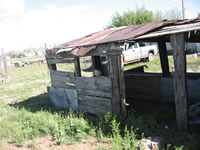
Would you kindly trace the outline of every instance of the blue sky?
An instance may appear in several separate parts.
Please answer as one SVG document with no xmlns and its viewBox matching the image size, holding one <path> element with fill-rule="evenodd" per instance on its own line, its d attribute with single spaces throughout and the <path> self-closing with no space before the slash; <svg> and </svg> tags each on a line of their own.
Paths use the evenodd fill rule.
<svg viewBox="0 0 200 150">
<path fill-rule="evenodd" d="M 113 14 L 117 11 L 121 13 L 129 9 L 133 10 L 137 7 L 145 6 L 145 8 L 154 12 L 158 10 L 166 11 L 175 8 L 181 10 L 181 0 L 0 0 L 0 34 L 1 32 L 0 41 L 0 48 L 2 47 L 8 50 L 20 50 L 24 48 L 31 47 L 38 47 L 43 46 L 45 42 L 50 47 L 85 35 L 92 32 L 98 31 L 103 29 L 103 27 L 109 23 Z M 193 18 L 197 17 L 197 13 L 200 12 L 200 0 L 185 0 L 186 18 Z"/>
<path fill-rule="evenodd" d="M 122 12 L 123 11 L 129 9 L 133 9 L 137 6 L 139 7 L 144 6 L 148 9 L 153 11 L 160 10 L 164 11 L 168 10 L 172 8 L 181 9 L 182 0 L 83 0 L 85 1 L 81 0 L 26 0 L 25 3 L 25 8 L 26 10 L 35 9 L 42 9 L 47 5 L 54 5 L 58 7 L 62 7 L 79 5 L 83 5 L 85 4 L 95 8 L 110 8 L 116 11 Z M 191 17 L 199 10 L 200 2 L 199 0 L 184 0 L 186 10 L 186 15 L 187 17 Z"/>
</svg>

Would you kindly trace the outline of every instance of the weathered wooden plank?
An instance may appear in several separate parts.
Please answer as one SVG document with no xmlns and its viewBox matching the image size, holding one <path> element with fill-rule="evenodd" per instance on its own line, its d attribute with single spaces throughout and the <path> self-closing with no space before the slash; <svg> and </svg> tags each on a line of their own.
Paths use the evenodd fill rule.
<svg viewBox="0 0 200 150">
<path fill-rule="evenodd" d="M 158 38 L 158 43 L 160 58 L 161 66 L 164 78 L 165 77 L 169 77 L 170 75 L 169 71 L 169 67 L 168 56 L 166 46 L 165 37 L 162 37 Z"/>
<path fill-rule="evenodd" d="M 58 58 L 56 59 L 65 58 L 72 58 L 77 57 L 72 54 L 70 53 L 72 52 L 65 52 L 67 51 L 56 54 L 47 54 L 44 56 L 48 59 L 55 59 Z"/>
<path fill-rule="evenodd" d="M 122 51 L 122 49 L 120 49 L 120 46 L 115 44 L 104 44 L 97 46 L 97 48 L 91 51 L 84 55 L 85 56 L 90 56 L 105 55 L 121 55 Z M 55 59 L 55 57 L 58 58 L 72 58 L 76 57 L 75 55 L 71 54 L 71 51 L 64 51 L 62 52 L 61 52 L 55 55 L 53 54 L 46 54 L 46 58 L 51 58 Z"/>
<path fill-rule="evenodd" d="M 98 90 L 93 90 L 81 89 L 77 89 L 78 93 L 78 95 L 84 95 L 91 96 L 104 97 L 111 98 L 112 97 L 112 93 L 111 92 L 107 92 Z"/>
<path fill-rule="evenodd" d="M 76 77 L 81 77 L 81 70 L 80 65 L 80 61 L 79 57 L 75 57 L 74 60 L 75 74 Z"/>
<path fill-rule="evenodd" d="M 47 58 L 46 61 L 47 59 L 47 64 L 51 64 L 64 63 L 70 63 L 68 62 L 73 63 L 73 60 L 69 60 L 74 58 Z"/>
<path fill-rule="evenodd" d="M 180 34 L 175 34 L 170 36 L 170 41 L 173 48 L 173 55 L 175 68 L 174 81 L 175 102 L 176 106 L 176 118 L 177 126 L 180 131 L 184 131 L 188 129 L 188 107 L 187 103 L 188 99 L 187 87 L 186 72 L 186 60 L 185 47 L 184 34 L 182 33 Z"/>
<path fill-rule="evenodd" d="M 75 77 L 74 72 L 58 71 L 54 70 L 50 70 L 52 75 L 62 76 L 74 78 Z"/>
<path fill-rule="evenodd" d="M 97 47 L 96 49 L 89 52 L 84 56 L 91 56 L 106 55 L 121 55 L 122 53 L 122 49 L 120 49 L 120 47 L 115 44 L 104 44 L 97 46 Z"/>
<path fill-rule="evenodd" d="M 75 86 L 74 85 L 70 83 L 71 84 L 68 84 L 64 82 L 57 81 L 55 80 L 56 81 L 52 80 L 51 83 L 52 87 L 61 88 L 74 89 L 75 89 Z"/>
<path fill-rule="evenodd" d="M 118 68 L 119 76 L 119 83 L 120 87 L 119 85 L 120 98 L 121 106 L 121 110 L 124 115 L 126 114 L 126 110 L 125 103 L 126 105 L 125 94 L 125 83 L 124 72 L 124 68 L 123 57 L 120 55 L 118 55 L 117 58 L 118 65 L 119 69 Z"/>
<path fill-rule="evenodd" d="M 60 76 L 55 74 L 51 74 L 51 81 L 53 82 L 54 81 L 58 81 L 66 83 L 66 82 L 69 83 L 75 83 L 75 79 L 70 77 L 62 76 Z"/>
<path fill-rule="evenodd" d="M 111 84 L 111 79 L 107 77 L 101 76 L 103 77 L 78 77 L 76 78 L 76 82 L 93 83 L 106 84 Z"/>
<path fill-rule="evenodd" d="M 119 76 L 118 69 L 119 67 L 117 61 L 117 56 L 108 56 L 108 60 L 109 72 L 109 76 L 111 80 L 112 84 L 112 110 L 113 114 L 119 115 L 120 113 L 121 104 L 120 100 L 120 96 L 119 81 Z"/>
<path fill-rule="evenodd" d="M 108 102 L 112 100 L 109 98 L 101 97 L 89 96 L 83 95 L 79 95 L 79 101 L 93 100 L 94 101 L 108 101 Z"/>
<path fill-rule="evenodd" d="M 104 103 L 101 101 L 95 101 L 97 102 L 90 100 L 86 100 L 88 101 L 78 101 L 79 106 L 86 107 L 96 108 L 97 110 L 101 109 L 100 110 L 102 109 L 107 110 L 111 110 L 112 106 L 111 108 L 111 101 L 110 99 L 110 104 L 108 103 Z"/>
<path fill-rule="evenodd" d="M 83 106 L 79 106 L 79 111 L 83 112 L 87 112 L 93 114 L 99 115 L 100 114 L 105 114 L 109 112 L 112 113 L 110 109 L 100 109 L 91 107 Z"/>
<path fill-rule="evenodd" d="M 106 107 L 110 109 L 111 107 L 111 99 L 98 97 L 92 96 L 79 95 L 78 101 L 79 99 L 79 105 L 82 106 L 86 106 L 95 107 L 100 109 Z"/>
<path fill-rule="evenodd" d="M 84 89 L 93 90 L 97 90 L 104 91 L 112 93 L 111 86 L 111 84 L 107 84 L 103 83 L 105 84 L 101 83 L 93 82 L 88 82 L 84 80 L 77 80 L 76 78 L 76 88 L 79 89 Z"/>
</svg>

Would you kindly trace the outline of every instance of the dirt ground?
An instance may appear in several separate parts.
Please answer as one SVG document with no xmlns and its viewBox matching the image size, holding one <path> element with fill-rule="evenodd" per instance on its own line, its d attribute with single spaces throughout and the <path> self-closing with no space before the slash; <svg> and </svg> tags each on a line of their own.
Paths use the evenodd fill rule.
<svg viewBox="0 0 200 150">
<path fill-rule="evenodd" d="M 109 143 L 105 142 L 99 142 L 96 138 L 92 138 L 87 140 L 83 140 L 74 144 L 68 145 L 63 144 L 61 145 L 57 145 L 55 139 L 51 136 L 46 136 L 42 137 L 38 137 L 33 139 L 26 142 L 23 146 L 12 143 L 5 140 L 0 143 L 0 150 L 95 150 L 99 148 L 109 148 Z M 35 143 L 37 144 L 32 144 Z"/>
</svg>

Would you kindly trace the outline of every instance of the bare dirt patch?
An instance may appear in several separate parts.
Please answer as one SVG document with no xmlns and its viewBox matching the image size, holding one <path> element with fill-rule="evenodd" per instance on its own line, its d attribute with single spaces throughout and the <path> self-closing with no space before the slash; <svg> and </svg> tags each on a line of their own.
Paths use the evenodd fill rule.
<svg viewBox="0 0 200 150">
<path fill-rule="evenodd" d="M 108 149 L 110 146 L 108 142 L 99 142 L 96 138 L 92 138 L 87 140 L 85 139 L 80 142 L 75 143 L 75 144 L 68 145 L 62 144 L 64 145 L 58 145 L 56 144 L 56 140 L 51 136 L 46 136 L 42 137 L 38 137 L 28 141 L 22 146 L 14 143 L 9 142 L 5 140 L 1 141 L 0 144 L 0 149 L 3 150 L 95 150 L 101 147 L 102 148 Z"/>
</svg>

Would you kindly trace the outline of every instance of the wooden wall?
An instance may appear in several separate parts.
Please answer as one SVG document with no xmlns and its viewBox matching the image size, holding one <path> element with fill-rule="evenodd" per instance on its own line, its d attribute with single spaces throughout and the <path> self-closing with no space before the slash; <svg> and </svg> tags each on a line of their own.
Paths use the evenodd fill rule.
<svg viewBox="0 0 200 150">
<path fill-rule="evenodd" d="M 78 97 L 79 111 L 88 112 L 94 114 L 99 114 L 103 113 L 104 114 L 108 112 L 112 112 L 111 102 L 112 94 L 111 82 L 110 78 L 106 77 L 95 77 L 91 78 L 87 77 L 77 77 L 75 83 L 76 81 L 76 88 L 78 93 Z"/>
<path fill-rule="evenodd" d="M 66 52 L 56 55 L 50 54 L 46 54 L 46 58 L 48 66 L 51 76 L 51 86 L 56 88 L 73 89 L 77 91 L 78 107 L 79 111 L 88 112 L 94 114 L 104 114 L 108 112 L 116 114 L 126 113 L 125 104 L 125 93 L 123 67 L 123 61 L 121 55 L 121 49 L 117 48 L 115 44 L 110 45 L 98 46 L 95 51 L 90 52 L 85 56 L 93 56 L 93 58 L 96 58 L 94 62 L 98 60 L 96 56 L 103 55 L 107 55 L 108 61 L 108 77 L 103 76 L 99 77 L 81 77 L 80 61 L 79 58 L 81 57 L 73 56 Z M 68 58 L 74 59 L 75 72 L 73 73 L 67 72 L 57 71 L 56 63 L 68 63 Z M 93 66 L 99 69 L 96 65 L 98 64 L 93 62 Z"/>
<path fill-rule="evenodd" d="M 79 74 L 71 72 L 60 71 L 56 70 L 56 63 L 67 63 L 66 61 L 68 60 L 64 59 L 58 59 L 53 56 L 47 58 L 48 66 L 50 71 L 51 81 L 51 86 L 55 88 L 72 89 L 76 90 L 77 94 L 78 106 L 78 110 L 84 112 L 88 112 L 94 114 L 104 114 L 108 112 L 112 113 L 112 86 L 111 79 L 107 77 L 101 76 L 103 77 L 80 77 L 80 72 Z M 78 60 L 77 57 L 73 57 L 74 61 L 79 62 L 75 60 Z"/>
<path fill-rule="evenodd" d="M 54 70 L 50 70 L 51 78 L 51 83 L 52 87 L 60 88 L 75 89 L 75 78 L 74 73 L 70 72 L 58 71 Z"/>
</svg>

